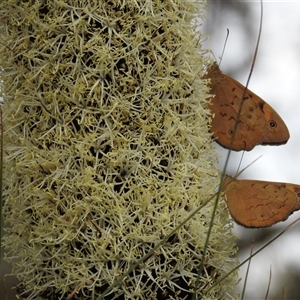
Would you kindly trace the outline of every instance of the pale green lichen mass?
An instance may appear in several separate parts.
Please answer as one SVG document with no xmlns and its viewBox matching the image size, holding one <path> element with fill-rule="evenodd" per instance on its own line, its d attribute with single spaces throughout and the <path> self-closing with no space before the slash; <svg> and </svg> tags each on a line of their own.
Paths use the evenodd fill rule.
<svg viewBox="0 0 300 300">
<path fill-rule="evenodd" d="M 208 125 L 211 116 L 208 107 L 208 89 L 202 78 L 205 63 L 199 41 L 198 23 L 204 12 L 203 1 L 157 0 L 55 1 L 7 0 L 0 3 L 0 58 L 4 121 L 4 218 L 6 226 L 4 241 L 6 260 L 13 264 L 13 272 L 20 280 L 19 292 L 24 299 L 130 299 L 191 299 L 196 289 L 196 299 L 224 299 L 231 293 L 236 280 L 232 275 L 207 293 L 207 290 L 217 279 L 226 274 L 236 265 L 236 260 L 231 258 L 235 250 L 228 213 L 223 202 L 219 204 L 206 256 L 202 255 L 214 203 L 212 200 L 189 220 L 148 258 L 132 268 L 135 262 L 146 254 L 213 194 L 218 184 L 217 154 L 213 147 Z M 195 286 L 201 259 L 204 263 L 199 284 Z M 129 272 L 119 283 L 116 279 Z M 110 293 L 104 293 L 111 286 Z"/>
</svg>

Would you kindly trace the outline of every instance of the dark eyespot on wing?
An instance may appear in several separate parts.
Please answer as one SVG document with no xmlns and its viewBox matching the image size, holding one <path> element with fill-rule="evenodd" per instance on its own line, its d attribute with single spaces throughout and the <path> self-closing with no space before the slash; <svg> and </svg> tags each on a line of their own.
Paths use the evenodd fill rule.
<svg viewBox="0 0 300 300">
<path fill-rule="evenodd" d="M 277 123 L 273 120 L 270 120 L 268 123 L 271 128 L 276 128 L 277 127 Z"/>
</svg>

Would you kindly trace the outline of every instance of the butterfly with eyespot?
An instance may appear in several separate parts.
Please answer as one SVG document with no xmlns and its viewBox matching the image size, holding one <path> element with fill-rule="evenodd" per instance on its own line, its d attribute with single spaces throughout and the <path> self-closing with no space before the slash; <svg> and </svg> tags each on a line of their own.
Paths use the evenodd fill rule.
<svg viewBox="0 0 300 300">
<path fill-rule="evenodd" d="M 285 123 L 272 107 L 254 93 L 247 89 L 236 80 L 222 73 L 216 63 L 213 63 L 208 69 L 206 74 L 201 78 L 206 79 L 210 79 L 210 84 L 211 92 L 214 96 L 211 100 L 210 108 L 213 114 L 210 132 L 211 131 L 213 136 L 220 145 L 226 148 L 238 151 L 244 150 L 249 151 L 258 145 L 278 145 L 285 144 L 289 138 L 289 132 Z M 232 138 L 240 107 L 243 101 L 243 104 L 233 141 Z"/>
<path fill-rule="evenodd" d="M 274 224 L 285 220 L 295 211 L 300 210 L 300 185 L 288 183 L 262 181 L 256 180 L 239 180 L 227 175 L 222 184 L 222 191 L 225 195 L 228 208 L 232 217 L 238 224 L 251 228 L 260 228 L 272 226 Z"/>
</svg>

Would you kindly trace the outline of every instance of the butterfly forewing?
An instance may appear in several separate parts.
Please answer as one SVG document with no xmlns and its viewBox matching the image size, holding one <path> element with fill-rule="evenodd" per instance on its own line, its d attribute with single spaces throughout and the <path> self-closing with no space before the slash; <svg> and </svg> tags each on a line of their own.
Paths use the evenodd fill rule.
<svg viewBox="0 0 300 300">
<path fill-rule="evenodd" d="M 249 90 L 245 90 L 244 86 L 234 79 L 222 73 L 215 62 L 208 70 L 207 74 L 202 78 L 210 78 L 210 82 L 211 92 L 214 96 L 211 100 L 210 108 L 214 116 L 211 125 L 211 130 L 216 140 L 221 146 L 237 151 L 245 150 L 250 151 L 257 145 L 277 145 L 286 143 L 289 138 L 289 132 L 284 122 L 281 118 L 266 102 Z M 242 107 L 233 141 L 232 139 L 234 130 L 238 117 L 238 112 L 242 104 Z"/>
</svg>

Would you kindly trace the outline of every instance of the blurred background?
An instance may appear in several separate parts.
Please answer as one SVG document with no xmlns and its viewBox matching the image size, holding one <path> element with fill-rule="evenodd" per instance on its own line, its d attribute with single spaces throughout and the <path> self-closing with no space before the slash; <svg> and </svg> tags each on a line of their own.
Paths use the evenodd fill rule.
<svg viewBox="0 0 300 300">
<path fill-rule="evenodd" d="M 300 115 L 300 101 L 298 97 L 300 93 L 300 37 L 299 33 L 300 25 L 300 1 L 263 1 L 263 25 L 261 38 L 255 66 L 249 85 L 249 89 L 258 95 L 273 107 L 284 120 L 290 130 L 290 139 L 286 145 L 278 146 L 257 146 L 250 152 L 245 152 L 242 162 L 242 168 L 246 167 L 259 157 L 263 156 L 242 173 L 238 178 L 295 183 L 300 184 Z M 260 1 L 236 1 L 208 0 L 208 12 L 201 31 L 207 33 L 209 37 L 203 44 L 204 48 L 211 49 L 218 62 L 223 49 L 228 28 L 230 32 L 220 68 L 222 72 L 234 78 L 245 85 L 248 77 L 257 39 L 261 14 L 261 8 Z M 267 299 L 300 299 L 300 238 L 300 222 L 298 222 L 282 236 L 251 260 L 249 278 L 247 282 L 245 299 L 265 299 L 269 280 L 270 280 L 270 291 Z M 235 225 L 235 233 L 240 239 L 238 243 L 240 250 L 238 255 L 241 262 L 250 255 L 251 241 L 254 240 L 254 251 L 268 241 L 294 220 L 300 217 L 300 211 L 293 214 L 288 220 L 266 229 L 248 229 Z M 237 152 L 232 152 L 227 173 L 233 176 L 236 172 L 243 153 Z M 227 150 L 217 146 L 221 156 L 220 167 L 224 166 Z M 240 269 L 241 284 L 237 287 L 240 291 L 244 282 L 246 265 Z"/>
</svg>

